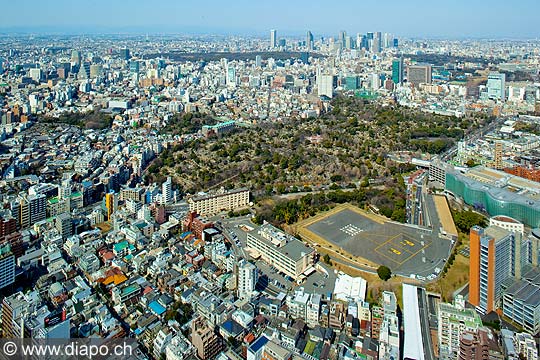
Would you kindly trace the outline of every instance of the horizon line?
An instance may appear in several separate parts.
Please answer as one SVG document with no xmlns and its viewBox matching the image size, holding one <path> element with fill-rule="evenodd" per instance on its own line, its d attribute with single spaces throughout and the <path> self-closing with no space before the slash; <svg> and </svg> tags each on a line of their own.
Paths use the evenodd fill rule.
<svg viewBox="0 0 540 360">
<path fill-rule="evenodd" d="M 29 29 L 13 29 L 0 27 L 0 34 L 7 35 L 24 36 L 82 36 L 150 36 L 152 37 L 165 35 L 170 36 L 219 36 L 223 37 L 242 36 L 258 38 L 262 39 L 266 37 L 264 31 L 244 31 L 230 30 L 226 32 L 181 30 L 173 31 L 168 30 L 160 31 L 124 30 L 98 31 L 71 31 L 67 30 L 49 31 L 41 31 Z M 410 40 L 505 40 L 509 41 L 513 40 L 524 41 L 540 41 L 540 36 L 518 35 L 424 35 L 399 35 L 393 34 L 396 38 Z M 279 36 L 282 38 L 300 38 L 306 35 L 298 31 L 291 31 Z M 337 37 L 337 34 L 319 33 L 312 31 L 314 36 L 326 38 Z M 354 34 L 363 34 L 361 31 Z"/>
<path fill-rule="evenodd" d="M 264 38 L 272 30 L 277 30 L 278 37 L 287 38 L 296 38 L 305 36 L 307 31 L 311 31 L 314 36 L 328 38 L 337 36 L 342 29 L 338 29 L 331 31 L 320 31 L 309 29 L 268 29 L 264 30 L 238 27 L 216 27 L 194 26 L 140 25 L 113 26 L 99 25 L 36 25 L 34 26 L 0 26 L 0 33 L 8 35 L 37 35 L 41 36 L 56 35 L 74 36 L 87 35 L 146 35 L 150 36 L 167 35 L 218 36 L 252 36 Z M 429 40 L 525 40 L 540 40 L 540 34 L 533 35 L 529 34 L 471 34 L 467 35 L 459 34 L 401 34 L 395 32 L 383 31 L 383 33 L 390 33 L 396 38 L 416 40 L 424 39 Z M 352 37 L 358 34 L 364 34 L 371 31 L 362 32 L 356 31 L 350 33 Z"/>
</svg>

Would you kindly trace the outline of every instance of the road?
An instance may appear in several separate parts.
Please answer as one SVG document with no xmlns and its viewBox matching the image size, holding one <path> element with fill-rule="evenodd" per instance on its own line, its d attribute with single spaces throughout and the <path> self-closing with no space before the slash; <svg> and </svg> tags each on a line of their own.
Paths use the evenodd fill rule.
<svg viewBox="0 0 540 360">
<path fill-rule="evenodd" d="M 246 247 L 247 241 L 247 233 L 242 230 L 237 226 L 242 225 L 254 226 L 251 222 L 251 213 L 250 215 L 233 218 L 228 218 L 222 219 L 219 217 L 212 218 L 209 220 L 214 221 L 216 227 L 223 232 L 224 235 L 229 241 L 233 250 L 237 257 L 237 259 L 242 258 L 247 258 L 247 255 L 244 250 L 244 247 Z"/>
<path fill-rule="evenodd" d="M 494 130 L 508 119 L 506 118 L 499 117 L 483 128 L 479 128 L 464 137 L 463 141 L 469 142 L 473 142 L 477 140 L 486 134 Z M 457 145 L 452 147 L 448 150 L 441 156 L 441 160 L 445 161 L 449 161 L 454 155 L 457 151 Z"/>
</svg>

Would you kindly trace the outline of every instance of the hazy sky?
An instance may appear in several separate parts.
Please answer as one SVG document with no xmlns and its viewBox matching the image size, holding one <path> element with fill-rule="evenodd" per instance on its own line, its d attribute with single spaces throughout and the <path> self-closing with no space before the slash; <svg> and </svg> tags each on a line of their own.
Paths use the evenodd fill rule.
<svg viewBox="0 0 540 360">
<path fill-rule="evenodd" d="M 298 0 L 149 0 L 3 0 L 0 6 L 0 31 L 49 32 L 63 32 L 76 33 L 99 32 L 113 33 L 118 32 L 218 33 L 223 34 L 264 34 L 274 28 L 278 30 L 278 36 L 302 34 L 309 28 L 315 35 L 336 34 L 342 29 L 352 34 L 370 31 L 390 32 L 401 36 L 438 37 L 514 37 L 540 38 L 540 0 L 369 0 L 344 1 Z"/>
</svg>

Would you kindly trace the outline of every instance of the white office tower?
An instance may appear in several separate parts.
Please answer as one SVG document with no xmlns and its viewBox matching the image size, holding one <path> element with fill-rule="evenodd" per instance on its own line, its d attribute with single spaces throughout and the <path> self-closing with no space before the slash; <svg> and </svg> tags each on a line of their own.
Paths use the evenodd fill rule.
<svg viewBox="0 0 540 360">
<path fill-rule="evenodd" d="M 238 294 L 239 298 L 245 299 L 249 299 L 255 291 L 256 286 L 258 279 L 258 274 L 256 266 L 242 258 L 238 265 Z"/>
<path fill-rule="evenodd" d="M 318 95 L 321 96 L 327 96 L 328 98 L 332 98 L 333 96 L 334 82 L 334 76 L 332 75 L 321 75 L 317 77 Z"/>
<path fill-rule="evenodd" d="M 162 203 L 165 204 L 170 204 L 172 200 L 172 182 L 171 177 L 167 177 L 167 179 L 162 185 Z"/>
<path fill-rule="evenodd" d="M 371 86 L 372 90 L 376 91 L 377 90 L 380 88 L 380 79 L 379 74 L 375 73 L 371 73 L 373 74 L 370 74 L 370 78 Z"/>
<path fill-rule="evenodd" d="M 227 75 L 226 80 L 227 86 L 230 86 L 235 87 L 236 85 L 236 68 L 232 65 L 230 65 L 227 70 Z"/>
<path fill-rule="evenodd" d="M 497 73 L 495 72 L 488 75 L 487 88 L 487 95 L 489 99 L 494 100 L 500 100 L 504 101 L 506 93 L 505 84 L 505 73 Z"/>
<path fill-rule="evenodd" d="M 306 40 L 306 48 L 308 51 L 312 51 L 313 49 L 314 38 L 312 33 L 310 32 L 312 31 L 307 31 Z"/>
<path fill-rule="evenodd" d="M 271 30 L 270 33 L 270 47 L 273 48 L 277 47 L 277 31 L 275 30 Z"/>
<path fill-rule="evenodd" d="M 39 68 L 32 68 L 31 70 L 30 68 L 29 75 L 31 79 L 37 82 L 40 82 L 43 76 L 42 70 Z"/>
</svg>

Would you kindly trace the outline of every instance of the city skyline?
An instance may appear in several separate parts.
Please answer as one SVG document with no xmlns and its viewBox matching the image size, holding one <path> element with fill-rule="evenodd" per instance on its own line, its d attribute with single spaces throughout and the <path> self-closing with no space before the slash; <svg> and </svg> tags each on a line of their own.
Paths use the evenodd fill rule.
<svg viewBox="0 0 540 360">
<path fill-rule="evenodd" d="M 499 0 L 490 2 L 489 7 L 479 3 L 471 3 L 459 0 L 450 4 L 437 4 L 436 9 L 430 2 L 423 0 L 400 2 L 392 0 L 384 3 L 363 3 L 343 1 L 338 5 L 331 5 L 322 1 L 300 1 L 292 3 L 280 0 L 255 4 L 242 0 L 229 3 L 225 6 L 214 0 L 207 1 L 203 10 L 195 2 L 179 3 L 168 0 L 161 2 L 159 7 L 137 0 L 131 2 L 129 6 L 97 0 L 93 6 L 84 10 L 84 18 L 80 18 L 81 9 L 64 0 L 55 1 L 51 4 L 32 0 L 21 3 L 5 3 L 0 18 L 0 33 L 60 33 L 64 34 L 127 33 L 165 33 L 247 35 L 264 36 L 270 28 L 278 30 L 278 36 L 300 36 L 308 30 L 319 36 L 333 35 L 342 29 L 352 34 L 369 31 L 382 31 L 394 33 L 406 37 L 437 38 L 539 38 L 540 32 L 535 25 L 540 19 L 540 4 L 532 0 L 526 0 L 510 5 L 505 1 Z M 23 18 L 8 15 L 14 13 L 25 14 Z M 240 24 L 236 19 L 242 19 Z"/>
</svg>

